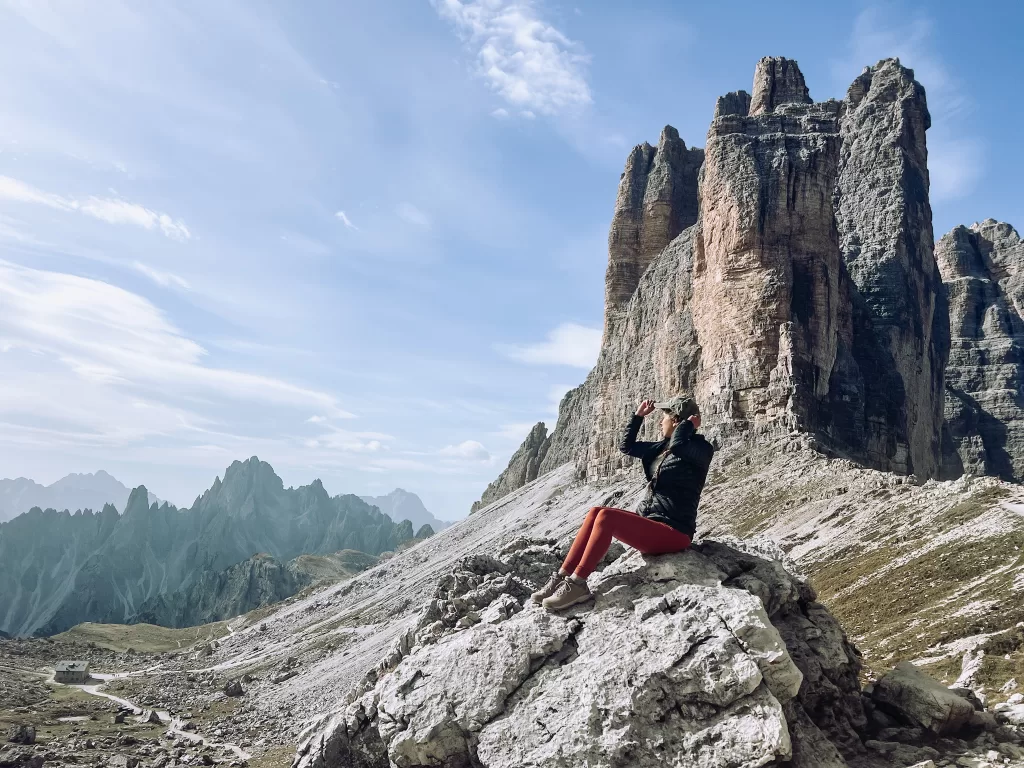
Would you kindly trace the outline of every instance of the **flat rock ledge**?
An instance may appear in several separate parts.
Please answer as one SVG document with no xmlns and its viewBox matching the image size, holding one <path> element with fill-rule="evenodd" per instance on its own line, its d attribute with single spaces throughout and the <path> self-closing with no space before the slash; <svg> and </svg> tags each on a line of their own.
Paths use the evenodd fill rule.
<svg viewBox="0 0 1024 768">
<path fill-rule="evenodd" d="M 416 621 L 339 709 L 308 728 L 293 765 L 297 768 L 412 768 L 418 766 L 510 768 L 514 766 L 574 767 L 687 765 L 696 768 L 751 768 L 783 764 L 797 768 L 837 768 L 865 750 L 857 734 L 867 720 L 858 683 L 859 657 L 835 619 L 817 600 L 812 587 L 780 549 L 769 541 L 709 540 L 684 553 L 651 557 L 617 548 L 590 582 L 596 598 L 563 614 L 551 614 L 530 602 L 529 594 L 559 562 L 565 547 L 551 540 L 516 539 L 495 556 L 476 556 L 460 560 Z"/>
</svg>

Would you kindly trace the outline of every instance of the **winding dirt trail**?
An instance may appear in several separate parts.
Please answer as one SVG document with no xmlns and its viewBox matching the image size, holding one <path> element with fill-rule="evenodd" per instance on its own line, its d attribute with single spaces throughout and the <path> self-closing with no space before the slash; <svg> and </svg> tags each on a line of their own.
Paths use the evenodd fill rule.
<svg viewBox="0 0 1024 768">
<path fill-rule="evenodd" d="M 133 672 L 107 673 L 92 673 L 91 677 L 101 681 L 91 684 L 64 684 L 55 682 L 53 671 L 48 674 L 47 681 L 55 685 L 64 685 L 70 688 L 78 688 L 91 695 L 108 699 L 124 707 L 130 708 L 137 716 L 145 710 L 130 700 L 99 690 L 107 681 L 157 671 L 160 664 L 150 668 Z M 201 733 L 183 730 L 184 720 L 173 716 L 166 710 L 155 710 L 160 722 L 167 724 L 167 733 L 175 736 L 184 738 L 194 743 L 199 742 L 212 747 L 226 749 L 242 760 L 248 760 L 252 755 L 234 743 L 216 741 Z"/>
</svg>

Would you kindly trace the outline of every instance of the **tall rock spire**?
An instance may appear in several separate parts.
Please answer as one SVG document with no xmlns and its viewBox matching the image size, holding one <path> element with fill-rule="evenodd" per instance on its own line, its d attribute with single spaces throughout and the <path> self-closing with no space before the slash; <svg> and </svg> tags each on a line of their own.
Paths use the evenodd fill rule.
<svg viewBox="0 0 1024 768">
<path fill-rule="evenodd" d="M 701 182 L 701 220 L 695 244 L 692 312 L 701 354 L 696 394 L 708 420 L 728 432 L 752 430 L 759 434 L 816 431 L 825 419 L 832 375 L 839 355 L 849 354 L 851 332 L 832 206 L 840 152 L 838 103 L 808 104 L 803 77 L 794 61 L 763 58 L 758 65 L 751 115 L 724 112 L 710 127 Z M 783 115 L 771 112 L 781 102 L 791 106 Z"/>
<path fill-rule="evenodd" d="M 914 72 L 888 58 L 867 69 L 850 87 L 841 122 L 842 144 L 836 215 L 843 258 L 854 287 L 853 303 L 857 333 L 855 354 L 862 370 L 871 374 L 865 377 L 866 449 L 871 456 L 885 457 L 884 467 L 930 478 L 939 468 L 943 405 L 943 373 L 948 355 L 949 331 L 941 281 L 934 256 L 925 131 L 931 126 L 924 89 L 914 78 Z"/>
<path fill-rule="evenodd" d="M 698 214 L 697 178 L 703 159 L 703 149 L 688 149 L 675 128 L 665 126 L 656 149 L 645 142 L 633 148 L 621 178 L 608 243 L 609 256 L 606 277 L 605 306 L 605 340 L 613 329 L 625 306 L 635 291 L 641 276 L 654 258 L 684 229 L 696 223 Z"/>
<path fill-rule="evenodd" d="M 795 61 L 781 57 L 764 57 L 756 65 L 751 99 L 749 107 L 749 115 L 754 116 L 773 112 L 777 106 L 785 104 L 808 104 L 812 103 L 803 75 Z"/>
</svg>

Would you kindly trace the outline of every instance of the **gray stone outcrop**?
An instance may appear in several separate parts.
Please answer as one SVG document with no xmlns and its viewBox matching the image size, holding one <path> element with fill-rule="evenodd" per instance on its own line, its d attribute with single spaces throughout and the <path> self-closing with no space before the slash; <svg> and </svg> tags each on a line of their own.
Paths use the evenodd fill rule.
<svg viewBox="0 0 1024 768">
<path fill-rule="evenodd" d="M 1014 227 L 989 219 L 970 227 L 958 226 L 936 243 L 936 256 L 948 296 L 952 343 L 946 372 L 944 474 L 955 477 L 964 472 L 977 475 L 992 475 L 1019 482 L 1024 478 L 1024 292 L 1024 245 Z"/>
<path fill-rule="evenodd" d="M 741 767 L 787 761 L 798 767 L 839 768 L 846 765 L 841 749 L 859 749 L 855 729 L 865 723 L 857 681 L 858 659 L 835 620 L 816 601 L 813 590 L 773 544 L 708 542 L 698 551 L 647 559 L 635 552 L 619 557 L 592 580 L 596 601 L 559 616 L 529 603 L 528 593 L 558 558 L 544 542 L 517 541 L 495 558 L 480 556 L 465 559 L 439 587 L 439 596 L 338 713 L 322 719 L 300 748 L 296 765 L 302 768 L 417 766 L 651 766 L 669 764 Z"/>
</svg>

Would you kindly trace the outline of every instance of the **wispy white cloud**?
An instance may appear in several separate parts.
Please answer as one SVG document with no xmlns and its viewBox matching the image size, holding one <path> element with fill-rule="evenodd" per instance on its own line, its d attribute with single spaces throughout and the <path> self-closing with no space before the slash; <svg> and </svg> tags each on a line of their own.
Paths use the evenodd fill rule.
<svg viewBox="0 0 1024 768">
<path fill-rule="evenodd" d="M 592 97 L 586 74 L 589 57 L 580 44 L 571 40 L 555 27 L 541 19 L 535 3 L 530 0 L 509 1 L 500 0 L 431 0 L 441 17 L 453 23 L 460 36 L 475 50 L 478 74 L 508 103 L 521 110 L 551 115 L 574 110 L 592 103 Z"/>
<path fill-rule="evenodd" d="M 504 108 L 496 108 L 490 113 L 494 118 L 504 119 L 509 117 L 509 112 Z"/>
<path fill-rule="evenodd" d="M 382 450 L 384 446 L 379 440 L 364 440 L 353 439 L 341 441 L 341 440 L 326 441 L 321 439 L 308 439 L 303 442 L 304 447 L 312 449 L 323 449 L 333 451 L 340 451 L 346 453 L 376 453 Z"/>
<path fill-rule="evenodd" d="M 574 323 L 564 323 L 549 333 L 544 341 L 533 344 L 517 345 L 498 345 L 498 350 L 511 358 L 524 363 L 544 365 L 563 365 L 589 369 L 595 364 L 600 350 L 601 338 L 601 330 L 584 326 Z"/>
<path fill-rule="evenodd" d="M 0 176 L 0 199 L 30 204 L 42 205 L 56 210 L 80 212 L 111 224 L 130 224 L 149 230 L 159 229 L 165 236 L 177 240 L 191 239 L 191 233 L 183 221 L 174 219 L 168 214 L 154 211 L 138 204 L 115 198 L 103 198 L 91 196 L 83 202 L 71 198 L 40 190 L 22 181 L 6 176 Z"/>
<path fill-rule="evenodd" d="M 160 310 L 143 297 L 101 281 L 68 274 L 39 270 L 0 261 L 0 301 L 6 309 L 0 316 L 0 338 L 15 347 L 33 352 L 88 381 L 123 384 L 136 396 L 160 394 L 172 398 L 221 398 L 309 409 L 335 417 L 350 417 L 332 395 L 271 377 L 206 365 L 206 350 L 171 324 Z"/>
<path fill-rule="evenodd" d="M 315 424 L 322 423 L 326 421 L 326 417 L 319 415 L 314 415 L 309 417 L 306 422 Z"/>
<path fill-rule="evenodd" d="M 409 223 L 428 230 L 431 226 L 431 220 L 425 213 L 411 203 L 403 202 L 397 206 L 397 212 L 400 218 Z"/>
<path fill-rule="evenodd" d="M 951 72 L 943 60 L 941 49 L 935 38 L 935 24 L 931 17 L 921 11 L 902 17 L 891 7 L 870 6 L 857 15 L 850 37 L 846 55 L 833 62 L 833 71 L 838 83 L 849 83 L 861 68 L 888 57 L 897 57 L 903 65 L 913 69 L 917 80 L 925 86 L 933 126 L 928 133 L 929 164 L 932 198 L 938 202 L 966 196 L 974 189 L 984 173 L 985 147 L 966 121 L 975 108 L 966 84 Z"/>
<path fill-rule="evenodd" d="M 475 461 L 487 461 L 491 460 L 491 455 L 487 450 L 480 442 L 473 440 L 467 440 L 458 444 L 446 446 L 439 451 L 440 455 L 445 457 Z"/>
<path fill-rule="evenodd" d="M 346 227 L 354 230 L 358 230 L 357 226 L 353 224 L 347 215 L 344 210 L 340 210 L 335 213 L 335 217 L 341 220 Z"/>
<path fill-rule="evenodd" d="M 54 194 L 41 191 L 19 180 L 5 176 L 0 176 L 0 198 L 17 202 L 37 204 L 60 210 L 73 210 L 78 206 L 75 202 Z"/>
<path fill-rule="evenodd" d="M 168 272 L 156 269 L 136 260 L 132 263 L 133 268 L 160 285 L 167 287 L 174 286 L 187 290 L 191 287 L 186 280 L 175 274 Z"/>
</svg>

